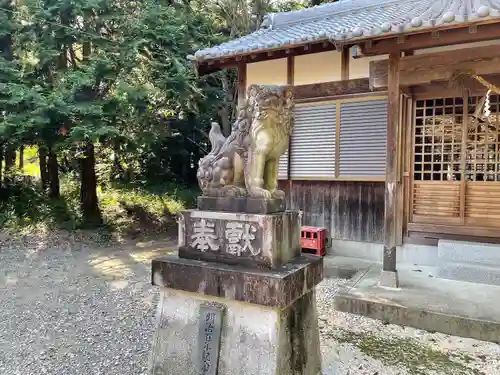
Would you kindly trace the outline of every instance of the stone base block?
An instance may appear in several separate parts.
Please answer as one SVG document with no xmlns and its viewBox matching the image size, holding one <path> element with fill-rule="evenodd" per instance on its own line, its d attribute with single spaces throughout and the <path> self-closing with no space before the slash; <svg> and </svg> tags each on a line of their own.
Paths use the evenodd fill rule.
<svg viewBox="0 0 500 375">
<path fill-rule="evenodd" d="M 191 375 L 209 374 L 226 375 L 319 375 L 321 371 L 321 359 L 314 290 L 310 290 L 284 309 L 266 307 L 227 299 L 211 297 L 201 294 L 162 288 L 157 320 L 158 324 L 153 345 L 151 364 L 153 375 L 170 375 L 174 374 Z M 203 371 L 202 367 L 207 363 L 202 360 L 203 346 L 200 342 L 200 310 L 204 304 L 223 306 L 221 337 L 218 363 L 211 362 Z"/>
<path fill-rule="evenodd" d="M 179 256 L 183 258 L 201 260 L 220 263 L 245 265 L 251 267 L 276 268 L 301 255 L 300 235 L 301 219 L 300 211 L 288 211 L 271 214 L 248 214 L 212 211 L 189 210 L 179 213 Z"/>
<path fill-rule="evenodd" d="M 397 271 L 395 272 L 387 271 L 383 270 L 381 273 L 379 283 L 380 286 L 385 287 L 394 288 L 398 288 L 399 286 L 399 280 Z"/>
<path fill-rule="evenodd" d="M 288 263 L 272 270 L 259 270 L 240 266 L 206 262 L 180 258 L 175 255 L 154 259 L 152 263 L 152 283 L 157 286 L 201 294 L 281 309 L 285 309 L 304 294 L 312 290 L 323 279 L 323 258 L 318 256 L 305 254 Z"/>
<path fill-rule="evenodd" d="M 197 199 L 197 207 L 199 210 L 210 211 L 216 211 L 231 212 L 255 214 L 266 214 L 282 212 L 286 210 L 286 203 L 285 199 L 269 199 L 245 197 L 217 197 L 199 196 Z"/>
</svg>

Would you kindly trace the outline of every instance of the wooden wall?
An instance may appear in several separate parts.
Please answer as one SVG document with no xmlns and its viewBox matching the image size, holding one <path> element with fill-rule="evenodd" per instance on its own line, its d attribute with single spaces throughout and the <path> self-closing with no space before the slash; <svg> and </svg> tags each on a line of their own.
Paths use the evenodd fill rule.
<svg viewBox="0 0 500 375">
<path fill-rule="evenodd" d="M 330 239 L 382 243 L 384 232 L 384 182 L 330 181 L 292 181 L 290 193 L 290 181 L 280 181 L 280 188 L 286 191 L 292 209 L 301 209 L 304 214 L 302 221 L 302 225 L 327 227 Z"/>
</svg>

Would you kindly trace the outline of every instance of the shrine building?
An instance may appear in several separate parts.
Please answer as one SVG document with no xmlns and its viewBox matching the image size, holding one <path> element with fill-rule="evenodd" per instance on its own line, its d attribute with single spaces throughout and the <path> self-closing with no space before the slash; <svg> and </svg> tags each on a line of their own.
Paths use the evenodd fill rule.
<svg viewBox="0 0 500 375">
<path fill-rule="evenodd" d="M 500 86 L 500 0 L 342 0 L 298 11 L 268 14 L 257 31 L 226 43 L 198 51 L 192 58 L 200 75 L 223 69 L 237 69 L 239 97 L 243 98 L 249 84 L 290 84 L 296 87 L 295 127 L 287 153 L 280 159 L 280 185 L 287 193 L 290 208 L 303 210 L 303 225 L 326 227 L 335 253 L 383 261 L 384 272 L 396 272 L 396 261 L 431 262 L 439 257 L 439 246 L 446 241 L 477 243 L 500 243 L 500 95 L 497 91 Z"/>
</svg>

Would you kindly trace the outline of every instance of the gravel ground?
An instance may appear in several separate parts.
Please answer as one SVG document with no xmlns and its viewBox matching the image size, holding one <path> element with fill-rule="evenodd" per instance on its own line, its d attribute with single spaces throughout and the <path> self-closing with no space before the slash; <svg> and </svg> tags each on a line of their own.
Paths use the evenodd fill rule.
<svg viewBox="0 0 500 375">
<path fill-rule="evenodd" d="M 95 247 L 95 242 L 79 239 L 58 237 L 57 245 L 28 237 L 14 241 L 0 241 L 0 375 L 27 375 L 36 374 L 65 375 L 133 375 L 147 373 L 147 362 L 153 327 L 153 316 L 156 293 L 150 283 L 150 258 L 158 252 L 133 248 L 115 250 Z"/>
<path fill-rule="evenodd" d="M 97 244 L 93 238 L 70 236 L 59 233 L 50 233 L 50 241 L 36 236 L 12 237 L 0 236 L 0 375 L 48 374 L 53 375 L 133 375 L 146 374 L 158 291 L 150 286 L 150 259 L 175 245 L 171 243 L 126 245 L 109 249 Z M 317 294 L 324 371 L 324 375 L 425 375 L 500 374 L 500 345 L 383 324 L 377 321 L 334 311 L 332 307 L 334 294 L 347 280 L 329 277 L 320 284 Z"/>
</svg>

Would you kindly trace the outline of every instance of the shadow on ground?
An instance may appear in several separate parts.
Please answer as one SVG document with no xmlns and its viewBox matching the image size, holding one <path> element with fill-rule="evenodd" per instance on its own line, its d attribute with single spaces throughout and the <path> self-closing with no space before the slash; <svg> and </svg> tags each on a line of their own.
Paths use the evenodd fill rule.
<svg viewBox="0 0 500 375">
<path fill-rule="evenodd" d="M 54 375 L 127 374 L 146 374 L 150 342 L 153 330 L 153 318 L 157 293 L 150 284 L 150 263 L 152 258 L 171 252 L 176 246 L 171 242 L 130 243 L 118 248 L 96 248 L 74 243 L 70 241 L 54 246 L 41 242 L 37 243 L 2 246 L 0 264 L 0 333 L 0 375 L 12 375 L 33 373 Z"/>
</svg>

